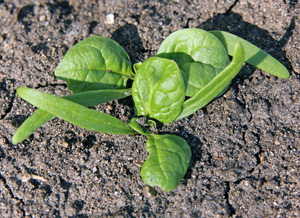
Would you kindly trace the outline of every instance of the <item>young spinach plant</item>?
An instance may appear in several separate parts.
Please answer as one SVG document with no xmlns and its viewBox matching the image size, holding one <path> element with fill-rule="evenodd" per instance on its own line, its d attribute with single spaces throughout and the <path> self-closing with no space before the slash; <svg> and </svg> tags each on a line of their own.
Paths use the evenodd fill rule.
<svg viewBox="0 0 300 218">
<path fill-rule="evenodd" d="M 289 73 L 283 65 L 267 53 L 245 40 L 235 35 L 221 31 L 207 31 L 199 29 L 184 29 L 173 33 L 162 42 L 157 55 L 133 66 L 134 72 L 128 55 L 124 49 L 114 40 L 98 36 L 92 36 L 77 44 L 68 51 L 56 69 L 55 74 L 58 78 L 66 81 L 68 87 L 73 94 L 61 98 L 44 93 L 34 89 L 23 87 L 17 88 L 17 94 L 23 99 L 39 108 L 17 130 L 11 141 L 15 144 L 19 143 L 46 122 L 56 117 L 63 119 L 78 126 L 92 131 L 115 134 L 142 134 L 148 138 L 146 145 L 149 155 L 142 167 L 141 172 L 142 179 L 150 186 L 158 186 L 167 191 L 175 189 L 186 173 L 191 159 L 191 151 L 189 146 L 183 138 L 175 135 L 159 135 L 151 132 L 149 127 L 142 126 L 138 121 L 139 117 L 146 117 L 150 127 L 158 121 L 166 124 L 190 115 L 206 105 L 215 98 L 223 94 L 243 66 L 244 61 L 269 73 L 281 78 L 289 78 Z M 93 110 L 88 107 L 110 101 L 124 98 L 131 95 L 135 104 L 136 116 L 127 124 L 108 114 Z M 128 79 L 133 80 L 132 87 L 127 88 Z M 232 56 L 231 62 L 228 55 Z"/>
</svg>

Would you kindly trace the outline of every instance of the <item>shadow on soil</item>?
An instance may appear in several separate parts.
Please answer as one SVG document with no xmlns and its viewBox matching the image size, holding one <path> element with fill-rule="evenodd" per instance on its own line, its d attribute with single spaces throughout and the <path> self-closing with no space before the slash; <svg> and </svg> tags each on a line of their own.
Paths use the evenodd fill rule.
<svg viewBox="0 0 300 218">
<path fill-rule="evenodd" d="M 283 48 L 287 43 L 292 34 L 295 27 L 295 23 L 294 18 L 292 20 L 284 35 L 281 37 L 280 41 L 276 41 L 267 31 L 247 22 L 243 21 L 242 17 L 238 14 L 231 12 L 224 14 L 218 14 L 198 26 L 200 28 L 208 31 L 211 30 L 220 30 L 229 32 L 234 34 L 248 41 L 262 49 L 267 52 L 282 63 L 290 71 L 292 70 L 292 66 L 287 57 L 285 52 Z M 201 148 L 202 143 L 198 138 L 191 134 L 185 138 L 188 142 L 191 141 L 192 159 L 187 173 L 185 179 L 191 178 L 192 169 L 194 168 L 195 163 L 201 160 L 202 155 Z M 237 76 L 233 81 L 231 85 L 233 89 L 237 89 L 238 85 L 243 83 L 245 79 L 249 78 L 253 73 L 256 68 L 247 64 Z M 182 131 L 186 132 L 184 127 L 182 127 Z M 198 142 L 199 144 L 195 143 Z"/>
<path fill-rule="evenodd" d="M 287 57 L 286 53 L 283 49 L 292 35 L 293 31 L 295 27 L 295 22 L 293 17 L 290 24 L 286 31 L 286 33 L 281 37 L 280 41 L 276 41 L 269 33 L 269 32 L 247 22 L 243 21 L 243 17 L 238 14 L 231 12 L 229 12 L 225 14 L 219 14 L 199 25 L 198 28 L 208 30 L 220 30 L 229 32 L 234 34 L 252 43 L 267 52 L 282 63 L 288 70 L 292 70 L 292 66 Z M 251 67 L 253 68 L 247 72 L 243 71 L 238 76 L 243 79 L 247 78 L 252 75 L 255 68 Z"/>
<path fill-rule="evenodd" d="M 245 39 L 266 51 L 286 66 L 288 70 L 292 69 L 291 63 L 289 62 L 285 52 L 283 49 L 291 36 L 295 25 L 294 19 L 293 18 L 283 37 L 278 41 L 274 40 L 272 36 L 267 31 L 249 23 L 243 21 L 241 16 L 233 12 L 229 12 L 225 14 L 216 14 L 213 18 L 209 19 L 197 27 L 206 30 L 221 30 L 230 32 L 240 37 Z M 112 38 L 120 44 L 128 53 L 133 63 L 141 61 L 142 54 L 146 52 L 144 48 L 136 26 L 132 24 L 127 24 L 118 29 L 112 34 Z M 185 131 L 185 127 L 178 127 L 179 131 L 175 132 L 159 132 L 163 134 L 174 134 L 179 135 L 185 139 L 191 147 L 192 153 L 192 158 L 189 169 L 184 179 L 190 179 L 191 177 L 192 170 L 196 162 L 200 161 L 202 156 L 201 145 L 203 144 L 198 137 Z M 255 69 L 254 67 L 247 65 L 235 79 L 232 84 L 233 88 L 236 89 L 238 84 L 243 83 L 243 81 L 251 76 Z M 119 103 L 132 107 L 133 103 L 131 99 L 126 98 L 125 100 L 119 100 Z M 163 125 L 158 125 L 159 130 Z"/>
<path fill-rule="evenodd" d="M 145 51 L 142 41 L 140 37 L 136 26 L 132 24 L 127 24 L 115 31 L 112 35 L 112 39 L 118 42 L 127 52 L 132 62 L 135 63 L 140 62 L 141 56 Z"/>
<path fill-rule="evenodd" d="M 198 28 L 209 30 L 222 30 L 230 32 L 243 38 L 263 49 L 281 62 L 291 71 L 292 67 L 286 56 L 285 52 L 283 49 L 291 36 L 292 32 L 295 27 L 294 18 L 291 22 L 284 35 L 279 42 L 274 40 L 270 34 L 266 31 L 257 27 L 257 26 L 251 24 L 243 21 L 242 17 L 235 13 L 229 12 L 225 14 L 219 14 L 199 25 Z M 112 34 L 112 38 L 125 48 L 134 63 L 141 61 L 142 54 L 146 52 L 143 46 L 142 40 L 139 36 L 136 25 L 127 24 L 126 25 L 118 29 Z M 184 126 L 177 128 L 180 130 L 175 133 L 173 132 L 162 132 L 160 133 L 175 134 L 184 137 L 191 147 L 192 153 L 192 158 L 189 169 L 184 179 L 190 179 L 191 177 L 192 170 L 196 162 L 200 161 L 202 156 L 201 145 L 203 144 L 198 137 L 187 132 Z M 247 66 L 242 71 L 233 82 L 232 85 L 236 90 L 237 83 L 243 83 L 243 81 L 251 76 L 255 68 Z M 127 98 L 119 101 L 119 103 L 132 107 L 134 103 Z M 84 202 L 77 202 L 74 207 L 76 208 L 78 214 Z M 15 116 L 14 122 L 19 123 L 25 118 L 21 116 Z M 94 138 L 88 138 L 86 142 L 94 141 Z M 68 196 L 68 186 L 66 189 L 66 193 Z"/>
<path fill-rule="evenodd" d="M 198 28 L 206 30 L 221 30 L 230 32 L 242 38 L 247 40 L 257 46 L 261 48 L 270 54 L 275 58 L 285 65 L 285 66 L 290 72 L 292 69 L 291 63 L 288 60 L 286 53 L 283 49 L 286 44 L 291 36 L 292 32 L 295 27 L 294 18 L 291 22 L 285 33 L 279 41 L 274 40 L 272 36 L 265 30 L 261 29 L 256 26 L 246 22 L 244 22 L 241 16 L 233 12 L 229 12 L 225 14 L 219 14 L 199 25 Z M 186 139 L 191 148 L 192 152 L 192 159 L 187 173 L 184 179 L 190 179 L 192 171 L 196 162 L 200 161 L 202 156 L 201 145 L 203 144 L 198 137 L 191 134 L 186 131 L 184 126 L 176 128 L 180 130 L 175 133 Z M 243 81 L 251 76 L 256 68 L 247 64 L 243 69 L 233 81 L 231 86 L 235 89 L 237 89 L 237 85 L 243 83 Z M 174 132 L 160 132 L 166 134 L 174 134 Z"/>
<path fill-rule="evenodd" d="M 285 52 L 283 49 L 291 36 L 292 32 L 295 27 L 294 18 L 291 22 L 286 32 L 280 41 L 275 41 L 268 32 L 256 26 L 246 22 L 244 22 L 241 16 L 233 12 L 229 12 L 225 14 L 219 14 L 199 25 L 198 28 L 209 30 L 221 30 L 230 32 L 247 40 L 263 49 L 281 62 L 291 71 L 292 67 L 286 56 Z M 142 54 L 146 52 L 144 48 L 136 26 L 131 24 L 127 24 L 118 29 L 112 34 L 112 38 L 125 48 L 133 62 L 134 63 L 141 61 Z M 181 136 L 186 139 L 186 140 L 191 147 L 192 153 L 192 158 L 189 169 L 184 179 L 190 179 L 191 177 L 192 170 L 196 162 L 200 161 L 202 156 L 201 147 L 202 143 L 198 137 L 188 133 L 184 126 L 177 128 L 180 130 L 176 134 Z M 242 71 L 234 80 L 232 84 L 233 88 L 236 89 L 238 83 L 243 83 L 244 80 L 250 77 L 255 69 L 254 67 L 248 66 L 242 70 Z M 127 98 L 119 101 L 119 103 L 133 107 L 133 102 Z M 14 121 L 15 126 L 24 120 L 24 117 L 20 116 L 15 116 Z M 163 132 L 167 134 L 174 134 L 174 132 Z"/>
</svg>

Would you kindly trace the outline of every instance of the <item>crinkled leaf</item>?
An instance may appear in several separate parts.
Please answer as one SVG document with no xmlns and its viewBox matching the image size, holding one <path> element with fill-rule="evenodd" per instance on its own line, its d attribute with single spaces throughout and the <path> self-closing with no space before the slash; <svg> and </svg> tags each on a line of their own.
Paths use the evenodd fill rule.
<svg viewBox="0 0 300 218">
<path fill-rule="evenodd" d="M 188 168 L 191 157 L 191 151 L 189 146 L 186 141 L 182 138 L 178 136 L 172 135 L 154 135 L 148 137 L 147 144 L 147 149 L 149 153 L 149 156 L 143 165 L 141 170 L 141 174 L 142 178 L 148 185 L 153 186 L 157 186 L 161 187 L 165 191 L 170 191 L 176 188 L 186 173 Z"/>
<path fill-rule="evenodd" d="M 107 89 L 124 88 L 129 77 L 133 75 L 129 58 L 125 50 L 114 40 L 99 36 L 92 36 L 80 42 L 71 48 L 64 57 L 56 69 L 55 74 L 58 78 L 67 81 L 68 88 L 74 93 L 92 90 Z"/>
<path fill-rule="evenodd" d="M 139 116 L 141 115 L 156 119 L 164 123 L 170 123 L 180 114 L 185 97 L 185 89 L 183 77 L 177 65 L 174 61 L 167 59 L 157 57 L 153 57 L 142 63 L 138 68 L 132 88 L 132 96 L 135 103 L 137 114 Z"/>
<path fill-rule="evenodd" d="M 103 90 L 89 91 L 72 95 L 64 96 L 63 98 L 74 102 L 82 105 L 88 107 L 96 105 L 110 101 L 119 99 L 124 98 L 131 95 L 131 89 L 119 89 L 117 90 Z M 37 129 L 47 122 L 56 117 L 49 112 L 39 109 L 37 109 L 34 114 L 28 117 L 17 130 L 14 135 L 12 139 L 12 144 L 16 144 L 22 141 L 30 135 Z"/>
<path fill-rule="evenodd" d="M 115 134 L 136 134 L 137 132 L 127 125 L 118 119 L 112 116 L 95 110 L 89 109 L 83 106 L 68 100 L 54 96 L 32 89 L 24 87 L 17 88 L 17 94 L 23 99 L 27 101 L 37 107 L 51 114 L 74 124 L 80 127 L 93 131 Z"/>
<path fill-rule="evenodd" d="M 290 75 L 288 71 L 284 65 L 283 65 L 269 54 L 256 46 L 245 40 L 233 34 L 223 31 L 210 31 L 210 33 L 214 34 L 224 45 L 228 51 L 229 55 L 233 55 L 235 43 L 238 41 L 240 41 L 244 48 L 245 52 L 245 61 L 250 64 L 256 67 L 280 78 L 284 78 L 285 79 L 289 78 Z"/>
<path fill-rule="evenodd" d="M 194 61 L 213 66 L 218 73 L 228 65 L 230 61 L 226 50 L 224 46 L 217 37 L 210 33 L 201 29 L 191 28 L 177 31 L 169 35 L 162 43 L 158 51 L 158 56 L 163 57 L 170 59 L 175 60 L 180 67 L 184 64 L 188 62 L 194 62 Z"/>
<path fill-rule="evenodd" d="M 173 33 L 164 40 L 159 49 L 158 56 L 174 60 L 179 65 L 184 77 L 186 88 L 186 96 L 191 97 L 202 88 L 220 72 L 229 64 L 229 58 L 226 49 L 219 39 L 212 34 L 202 29 L 191 28 L 177 31 Z"/>
<path fill-rule="evenodd" d="M 216 69 L 210 65 L 206 64 L 203 64 L 199 62 L 188 62 L 190 63 L 183 64 L 181 67 L 182 72 L 186 86 L 186 96 L 192 97 L 193 95 L 201 89 L 214 78 L 217 74 L 218 73 L 214 70 Z"/>
<path fill-rule="evenodd" d="M 212 100 L 219 95 L 219 94 L 239 72 L 243 65 L 244 61 L 244 52 L 242 44 L 239 42 L 237 42 L 234 50 L 232 62 L 220 73 L 213 79 L 203 88 L 196 93 L 193 97 L 189 99 L 184 102 L 182 111 L 180 115 L 175 119 L 177 120 L 187 116 L 193 113 L 199 109 L 205 106 Z"/>
</svg>

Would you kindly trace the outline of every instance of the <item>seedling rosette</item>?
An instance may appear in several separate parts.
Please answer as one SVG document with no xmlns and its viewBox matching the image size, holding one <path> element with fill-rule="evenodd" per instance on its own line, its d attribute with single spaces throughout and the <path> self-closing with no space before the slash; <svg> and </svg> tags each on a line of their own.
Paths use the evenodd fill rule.
<svg viewBox="0 0 300 218">
<path fill-rule="evenodd" d="M 173 33 L 162 42 L 157 55 L 133 66 L 126 51 L 114 40 L 98 36 L 92 36 L 80 42 L 69 50 L 56 69 L 55 74 L 59 79 L 65 80 L 69 89 L 73 94 L 61 98 L 44 93 L 37 90 L 24 87 L 18 88 L 17 93 L 20 97 L 38 108 L 17 130 L 12 139 L 13 144 L 20 143 L 46 122 L 56 117 L 63 119 L 85 129 L 97 132 L 116 134 L 141 134 L 148 138 L 146 145 L 149 155 L 142 167 L 141 172 L 142 179 L 150 186 L 159 186 L 165 191 L 172 191 L 179 185 L 189 166 L 191 155 L 191 150 L 186 141 L 178 135 L 159 135 L 152 133 L 149 127 L 157 122 L 167 124 L 190 115 L 205 106 L 215 98 L 223 94 L 230 85 L 231 81 L 239 72 L 245 62 L 250 64 L 280 78 L 289 78 L 289 72 L 283 65 L 267 53 L 249 42 L 235 35 L 221 31 L 207 31 L 199 29 L 184 29 Z M 89 107 L 114 100 L 121 99 L 132 95 L 135 106 L 136 116 L 127 124 L 108 114 L 87 108 Z M 149 123 L 148 127 L 142 126 L 138 121 L 139 117 L 146 117 Z M 133 80 L 132 87 L 128 87 L 127 80 Z"/>
</svg>

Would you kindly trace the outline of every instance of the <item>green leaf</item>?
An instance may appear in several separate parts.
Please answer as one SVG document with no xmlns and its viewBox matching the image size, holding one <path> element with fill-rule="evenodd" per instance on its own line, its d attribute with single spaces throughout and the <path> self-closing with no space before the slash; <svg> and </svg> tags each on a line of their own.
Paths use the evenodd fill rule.
<svg viewBox="0 0 300 218">
<path fill-rule="evenodd" d="M 138 121 L 139 117 L 135 117 L 133 118 L 132 118 L 128 124 L 129 126 L 137 132 L 143 135 L 150 135 L 150 133 L 149 129 L 145 129 L 140 125 Z"/>
<path fill-rule="evenodd" d="M 122 88 L 126 87 L 127 79 L 135 74 L 132 71 L 131 64 L 129 57 L 125 50 L 114 40 L 99 36 L 92 36 L 82 41 L 71 48 L 64 57 L 56 69 L 55 74 L 58 78 L 67 81 L 68 89 L 74 93 L 93 90 Z"/>
<path fill-rule="evenodd" d="M 212 34 L 202 29 L 191 28 L 177 31 L 173 33 L 164 40 L 161 45 L 158 52 L 158 56 L 174 60 L 179 66 L 184 77 L 186 88 L 186 96 L 192 97 L 197 92 L 201 89 L 228 65 L 230 61 L 226 49 L 219 39 Z"/>
<path fill-rule="evenodd" d="M 217 37 L 210 33 L 204 30 L 195 28 L 190 28 L 177 31 L 169 35 L 162 43 L 158 51 L 158 56 L 170 59 L 175 60 L 180 67 L 184 64 L 188 62 L 198 62 L 210 65 L 215 68 L 218 73 L 228 65 L 230 61 L 226 50 L 224 46 Z"/>
<path fill-rule="evenodd" d="M 27 101 L 35 106 L 52 114 L 62 119 L 72 123 L 80 127 L 93 131 L 115 134 L 135 134 L 138 133 L 126 124 L 116 118 L 112 116 L 95 110 L 89 109 L 83 106 L 68 100 L 54 96 L 32 89 L 24 87 L 17 88 L 17 94 L 23 99 Z"/>
<path fill-rule="evenodd" d="M 133 66 L 135 72 L 139 71 L 138 70 L 138 69 L 142 63 L 138 62 L 140 63 L 135 63 Z"/>
<path fill-rule="evenodd" d="M 203 64 L 199 62 L 188 62 L 190 63 L 183 64 L 181 68 L 184 79 L 186 86 L 186 96 L 192 97 L 193 96 L 208 83 L 217 75 L 215 68 L 210 65 L 206 64 Z"/>
<path fill-rule="evenodd" d="M 149 153 L 149 157 L 142 166 L 141 173 L 142 178 L 148 185 L 152 186 L 156 185 L 160 187 L 165 191 L 170 191 L 176 188 L 180 183 L 186 172 L 188 168 L 191 157 L 191 151 L 189 146 L 186 141 L 182 138 L 178 136 L 172 135 L 154 135 L 148 137 L 147 145 L 147 149 Z"/>
<path fill-rule="evenodd" d="M 137 114 L 139 116 L 141 115 L 156 119 L 164 123 L 170 123 L 180 114 L 185 97 L 185 90 L 183 77 L 177 65 L 174 61 L 157 57 L 152 57 L 141 64 L 138 68 L 132 88 L 132 96 L 135 103 Z"/>
<path fill-rule="evenodd" d="M 245 58 L 242 44 L 238 41 L 236 44 L 233 54 L 233 58 L 230 64 L 220 73 L 212 80 L 202 89 L 197 92 L 193 97 L 189 99 L 184 102 L 182 111 L 180 115 L 175 119 L 177 120 L 187 116 L 193 113 L 199 109 L 205 106 L 219 94 L 239 72 L 243 65 L 244 59 Z"/>
<path fill-rule="evenodd" d="M 224 45 L 228 51 L 229 55 L 233 55 L 235 43 L 238 41 L 243 45 L 245 53 L 245 61 L 250 64 L 256 67 L 280 78 L 284 78 L 285 79 L 289 78 L 290 75 L 288 71 L 284 65 L 283 65 L 277 60 L 267 53 L 256 46 L 245 40 L 233 34 L 223 31 L 210 31 L 210 33 L 214 34 Z"/>
<path fill-rule="evenodd" d="M 120 89 L 118 90 L 103 90 L 89 91 L 72 95 L 64 96 L 63 98 L 74 102 L 82 105 L 88 107 L 96 105 L 110 101 L 119 99 L 124 98 L 131 95 L 131 89 Z M 34 113 L 34 114 L 28 117 L 17 130 L 14 135 L 12 139 L 12 143 L 15 144 L 19 143 L 25 139 L 45 123 L 56 117 L 52 115 L 52 114 L 38 108 Z"/>
</svg>

